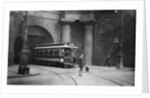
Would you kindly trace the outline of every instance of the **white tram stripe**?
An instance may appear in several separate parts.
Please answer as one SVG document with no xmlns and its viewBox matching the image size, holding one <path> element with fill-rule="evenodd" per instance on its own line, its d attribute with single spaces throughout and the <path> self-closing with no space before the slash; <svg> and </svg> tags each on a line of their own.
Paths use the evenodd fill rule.
<svg viewBox="0 0 150 98">
<path fill-rule="evenodd" d="M 38 57 L 40 58 L 36 57 L 35 60 L 39 60 L 48 61 L 56 61 L 60 62 L 60 58 L 55 58 L 57 59 L 53 58 L 42 58 Z"/>
<path fill-rule="evenodd" d="M 56 48 L 78 48 L 74 46 L 75 47 L 69 46 L 46 46 L 44 47 L 36 47 L 33 49 L 43 49 Z"/>
</svg>

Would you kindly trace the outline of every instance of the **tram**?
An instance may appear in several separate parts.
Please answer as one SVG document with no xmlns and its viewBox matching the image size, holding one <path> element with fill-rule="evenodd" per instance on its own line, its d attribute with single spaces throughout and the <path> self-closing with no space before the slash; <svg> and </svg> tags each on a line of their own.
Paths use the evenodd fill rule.
<svg viewBox="0 0 150 98">
<path fill-rule="evenodd" d="M 49 44 L 41 44 L 37 45 L 34 49 L 34 63 L 37 64 L 41 64 L 53 66 L 57 66 L 66 68 L 67 67 L 75 67 L 76 61 L 75 51 L 76 51 L 78 47 L 77 48 L 76 44 L 70 43 L 63 43 L 51 44 L 47 43 Z"/>
</svg>

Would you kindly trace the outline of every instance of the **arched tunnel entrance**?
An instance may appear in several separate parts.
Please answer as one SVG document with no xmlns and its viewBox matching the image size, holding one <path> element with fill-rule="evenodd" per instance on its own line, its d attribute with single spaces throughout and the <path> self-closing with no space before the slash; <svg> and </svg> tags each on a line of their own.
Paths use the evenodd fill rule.
<svg viewBox="0 0 150 98">
<path fill-rule="evenodd" d="M 33 49 L 37 44 L 46 43 L 53 43 L 54 41 L 52 36 L 47 30 L 42 27 L 38 26 L 29 26 L 28 29 L 28 45 L 30 50 L 30 54 L 29 63 L 33 63 Z M 17 37 L 15 40 L 15 42 L 14 47 L 18 47 L 16 48 L 14 48 L 14 54 L 15 52 L 14 57 L 15 57 L 14 59 L 15 63 L 19 63 L 20 54 L 19 52 L 21 51 L 23 42 L 22 37 Z"/>
<path fill-rule="evenodd" d="M 54 41 L 50 33 L 45 29 L 41 27 L 37 26 L 29 26 L 28 29 L 28 44 L 31 54 L 30 52 L 30 56 L 29 63 L 33 63 L 33 49 L 37 44 L 46 43 L 53 43 Z"/>
</svg>

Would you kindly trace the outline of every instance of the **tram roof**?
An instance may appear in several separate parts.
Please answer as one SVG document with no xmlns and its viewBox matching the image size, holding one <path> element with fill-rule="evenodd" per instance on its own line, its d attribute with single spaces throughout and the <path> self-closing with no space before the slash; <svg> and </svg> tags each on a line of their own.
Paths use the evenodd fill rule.
<svg viewBox="0 0 150 98">
<path fill-rule="evenodd" d="M 51 48 L 78 48 L 75 44 L 71 43 L 45 43 L 47 44 L 42 44 L 36 45 L 38 46 L 33 49 L 43 49 L 48 48 L 46 49 Z"/>
</svg>

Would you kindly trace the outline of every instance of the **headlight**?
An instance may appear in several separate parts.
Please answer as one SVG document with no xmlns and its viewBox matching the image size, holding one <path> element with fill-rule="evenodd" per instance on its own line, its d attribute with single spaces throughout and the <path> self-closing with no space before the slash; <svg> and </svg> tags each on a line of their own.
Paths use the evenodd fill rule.
<svg viewBox="0 0 150 98">
<path fill-rule="evenodd" d="M 60 62 L 64 62 L 64 59 L 62 58 L 61 57 Z"/>
</svg>

